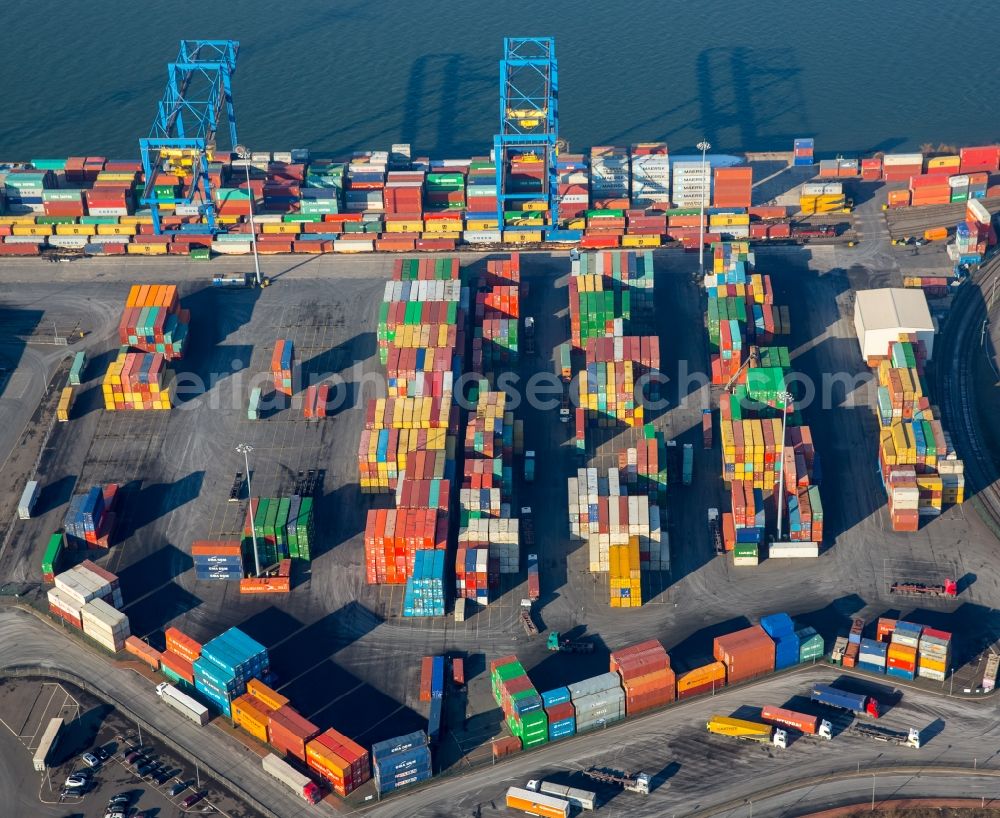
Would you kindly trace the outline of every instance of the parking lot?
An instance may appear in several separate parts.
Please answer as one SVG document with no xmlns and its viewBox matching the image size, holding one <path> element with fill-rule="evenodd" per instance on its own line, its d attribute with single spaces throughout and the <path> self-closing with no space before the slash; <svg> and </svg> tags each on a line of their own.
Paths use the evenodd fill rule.
<svg viewBox="0 0 1000 818">
<path fill-rule="evenodd" d="M 17 787 L 3 786 L 5 797 L 16 798 L 18 811 L 3 811 L 6 816 L 79 816 L 83 818 L 104 818 L 112 798 L 123 796 L 121 813 L 132 818 L 172 818 L 186 813 L 211 814 L 248 818 L 254 814 L 200 772 L 190 760 L 180 760 L 149 735 L 140 738 L 137 728 L 108 705 L 68 684 L 39 679 L 6 679 L 0 687 L 0 758 L 8 781 Z M 64 718 L 61 736 L 49 756 L 49 767 L 43 774 L 32 770 L 32 758 L 50 718 Z M 128 764 L 123 756 L 126 749 L 142 745 L 144 765 L 137 758 Z M 84 753 L 101 755 L 101 749 L 109 756 L 93 768 L 84 761 Z M 72 776 L 83 774 L 86 778 L 83 787 L 67 786 Z M 185 808 L 184 800 L 196 793 L 205 793 L 195 804 Z"/>
</svg>

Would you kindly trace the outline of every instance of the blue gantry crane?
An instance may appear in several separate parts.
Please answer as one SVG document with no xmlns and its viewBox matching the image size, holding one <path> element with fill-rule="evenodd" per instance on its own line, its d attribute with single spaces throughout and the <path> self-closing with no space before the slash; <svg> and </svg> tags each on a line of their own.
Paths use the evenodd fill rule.
<svg viewBox="0 0 1000 818">
<path fill-rule="evenodd" d="M 498 228 L 504 230 L 506 210 L 520 210 L 524 202 L 545 200 L 549 214 L 548 225 L 556 224 L 557 188 L 556 158 L 558 135 L 558 76 L 554 37 L 550 37 L 504 38 L 504 57 L 500 62 L 500 131 L 494 137 L 494 158 L 496 170 Z M 511 160 L 528 163 L 540 163 L 542 171 L 540 180 L 535 181 L 536 174 L 511 174 Z"/>
<path fill-rule="evenodd" d="M 204 217 L 200 230 L 216 232 L 215 206 L 208 166 L 214 159 L 219 131 L 228 124 L 230 150 L 238 145 L 236 121 L 232 96 L 231 79 L 236 67 L 239 43 L 232 40 L 182 40 L 176 61 L 168 64 L 168 79 L 149 137 L 140 140 L 140 151 L 145 177 L 145 185 L 141 199 L 142 204 L 150 208 L 155 232 L 159 234 L 181 232 L 164 229 L 161 218 L 161 207 L 168 204 L 170 214 L 188 209 Z M 168 175 L 190 177 L 190 182 L 181 189 L 165 179 Z"/>
</svg>

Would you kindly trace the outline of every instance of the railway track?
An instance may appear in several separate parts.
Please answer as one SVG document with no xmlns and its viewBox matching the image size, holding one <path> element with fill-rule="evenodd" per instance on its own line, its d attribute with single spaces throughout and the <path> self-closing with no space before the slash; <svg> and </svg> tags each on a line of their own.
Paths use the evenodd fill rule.
<svg viewBox="0 0 1000 818">
<path fill-rule="evenodd" d="M 972 496 L 973 506 L 996 536 L 1000 537 L 1000 488 L 997 484 L 997 474 L 993 456 L 981 435 L 975 394 L 973 357 L 984 353 L 979 349 L 983 323 L 987 317 L 987 300 L 993 287 L 1000 286 L 1000 256 L 996 256 L 978 271 L 974 279 L 963 286 L 953 304 L 941 338 L 944 355 L 936 356 L 936 394 L 942 396 L 941 406 L 946 427 L 965 463 L 966 494 Z"/>
</svg>

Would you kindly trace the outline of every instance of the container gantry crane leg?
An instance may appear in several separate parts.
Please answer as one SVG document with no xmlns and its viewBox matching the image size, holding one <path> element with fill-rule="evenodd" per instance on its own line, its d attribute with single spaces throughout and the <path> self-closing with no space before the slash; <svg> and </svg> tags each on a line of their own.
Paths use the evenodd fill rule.
<svg viewBox="0 0 1000 818">
<path fill-rule="evenodd" d="M 549 213 L 548 226 L 554 226 L 557 221 L 557 176 L 556 159 L 558 138 L 558 74 L 554 38 L 550 37 L 504 38 L 504 56 L 500 63 L 500 130 L 494 137 L 494 158 L 496 169 L 498 230 L 504 230 L 504 216 L 509 204 L 519 207 L 523 202 L 544 199 Z M 542 190 L 519 189 L 517 182 L 511 178 L 510 161 L 519 156 L 532 156 L 543 165 Z"/>
<path fill-rule="evenodd" d="M 203 217 L 205 232 L 216 232 L 215 205 L 208 165 L 214 160 L 220 123 L 226 119 L 231 149 L 238 144 L 231 80 L 236 67 L 239 43 L 232 40 L 182 40 L 176 61 L 168 65 L 168 79 L 149 137 L 140 140 L 140 152 L 146 182 L 141 198 L 142 204 L 150 208 L 155 232 L 159 235 L 180 232 L 163 228 L 161 205 L 171 205 L 170 212 L 176 214 L 178 206 Z M 186 181 L 181 191 L 173 182 L 160 177 L 184 177 Z"/>
</svg>

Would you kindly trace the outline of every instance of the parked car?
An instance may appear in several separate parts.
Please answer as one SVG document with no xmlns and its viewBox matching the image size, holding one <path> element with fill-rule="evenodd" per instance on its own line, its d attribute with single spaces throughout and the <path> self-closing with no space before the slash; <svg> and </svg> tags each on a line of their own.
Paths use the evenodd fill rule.
<svg viewBox="0 0 1000 818">
<path fill-rule="evenodd" d="M 76 790 L 84 788 L 90 783 L 90 777 L 86 772 L 80 771 L 73 773 L 67 777 L 64 787 L 68 789 L 72 789 Z"/>
<path fill-rule="evenodd" d="M 168 792 L 171 797 L 175 797 L 185 790 L 188 789 L 189 785 L 187 781 L 183 781 L 175 784 L 171 786 Z"/>
<path fill-rule="evenodd" d="M 81 757 L 81 759 L 88 767 L 93 768 L 100 766 L 101 762 L 96 756 L 90 753 L 84 753 Z"/>
<path fill-rule="evenodd" d="M 181 804 L 182 807 L 186 809 L 193 806 L 207 796 L 207 791 L 198 791 L 188 796 Z"/>
<path fill-rule="evenodd" d="M 106 747 L 101 747 L 94 749 L 92 754 L 102 763 L 103 763 L 113 757 L 113 752 Z"/>
</svg>

